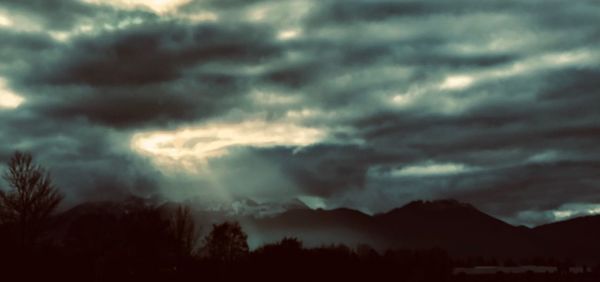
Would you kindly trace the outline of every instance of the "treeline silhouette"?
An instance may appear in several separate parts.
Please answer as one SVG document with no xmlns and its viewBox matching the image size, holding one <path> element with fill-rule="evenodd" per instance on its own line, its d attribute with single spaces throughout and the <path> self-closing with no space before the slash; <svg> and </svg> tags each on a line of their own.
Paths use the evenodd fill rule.
<svg viewBox="0 0 600 282">
<path fill-rule="evenodd" d="M 235 280 L 290 281 L 334 280 L 368 281 L 599 281 L 598 268 L 582 274 L 573 274 L 566 271 L 549 274 L 533 274 L 453 275 L 453 268 L 484 265 L 513 265 L 526 264 L 570 266 L 570 262 L 537 257 L 526 261 L 501 260 L 492 258 L 467 258 L 453 259 L 442 249 L 377 251 L 367 245 L 360 245 L 352 248 L 344 245 L 331 245 L 312 248 L 305 248 L 298 238 L 283 238 L 278 242 L 265 245 L 250 251 L 245 232 L 237 222 L 224 222 L 212 225 L 207 235 L 202 237 L 189 207 L 153 204 L 138 198 L 132 198 L 123 202 L 99 205 L 90 204 L 84 209 L 57 214 L 52 214 L 63 198 L 45 170 L 34 163 L 30 154 L 16 152 L 10 160 L 4 178 L 9 187 L 0 191 L 0 280 L 5 281 L 223 281 Z"/>
</svg>

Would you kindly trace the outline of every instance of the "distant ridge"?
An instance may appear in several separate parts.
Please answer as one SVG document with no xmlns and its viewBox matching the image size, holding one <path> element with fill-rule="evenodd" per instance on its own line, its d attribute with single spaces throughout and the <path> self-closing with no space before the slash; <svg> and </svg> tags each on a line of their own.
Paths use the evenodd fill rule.
<svg viewBox="0 0 600 282">
<path fill-rule="evenodd" d="M 277 236 L 297 234 L 300 238 L 316 245 L 324 243 L 338 242 L 352 245 L 361 242 L 380 249 L 393 248 L 407 248 L 412 249 L 440 247 L 445 249 L 455 256 L 475 256 L 517 258 L 522 257 L 545 257 L 570 258 L 575 260 L 600 262 L 600 216 L 580 218 L 530 228 L 522 226 L 514 226 L 480 211 L 473 205 L 450 199 L 431 201 L 415 201 L 389 211 L 371 216 L 351 209 L 319 210 L 303 210 L 289 211 L 270 218 L 253 220 L 249 224 L 258 232 L 260 237 L 276 240 Z"/>
<path fill-rule="evenodd" d="M 567 258 L 582 262 L 600 263 L 600 216 L 587 216 L 543 225 L 533 228 L 511 225 L 479 210 L 470 204 L 449 199 L 433 201 L 414 201 L 384 213 L 369 215 L 353 209 L 341 208 L 330 210 L 312 209 L 299 205 L 293 205 L 289 210 L 267 216 L 256 216 L 244 213 L 235 214 L 219 211 L 208 211 L 196 210 L 195 215 L 199 224 L 205 227 L 213 222 L 228 220 L 239 220 L 249 235 L 250 245 L 255 247 L 287 237 L 296 237 L 304 241 L 307 246 L 342 243 L 352 246 L 367 244 L 379 250 L 391 248 L 422 249 L 438 247 L 445 249 L 453 256 L 475 256 L 505 258 L 519 258 L 544 257 Z M 131 200 L 119 203 L 103 202 L 82 204 L 57 216 L 55 236 L 59 237 L 75 218 L 89 214 L 124 213 L 131 205 L 144 205 L 143 200 Z M 165 209 L 170 209 L 173 203 L 165 203 L 161 205 Z"/>
</svg>

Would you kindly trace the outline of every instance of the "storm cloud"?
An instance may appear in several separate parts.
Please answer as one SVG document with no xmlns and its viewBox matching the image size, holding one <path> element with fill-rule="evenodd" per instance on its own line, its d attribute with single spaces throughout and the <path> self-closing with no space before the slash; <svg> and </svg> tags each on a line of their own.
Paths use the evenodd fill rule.
<svg viewBox="0 0 600 282">
<path fill-rule="evenodd" d="M 141 1 L 0 1 L 0 118 L 0 157 L 5 161 L 13 150 L 29 150 L 52 171 L 71 202 L 118 197 L 130 194 L 182 198 L 248 198 L 272 201 L 311 199 L 328 208 L 346 206 L 375 214 L 416 199 L 457 198 L 517 224 L 532 224 L 561 219 L 564 214 L 596 213 L 600 204 L 600 91 L 599 4 L 595 1 L 269 1 L 174 1 L 150 5 Z"/>
</svg>

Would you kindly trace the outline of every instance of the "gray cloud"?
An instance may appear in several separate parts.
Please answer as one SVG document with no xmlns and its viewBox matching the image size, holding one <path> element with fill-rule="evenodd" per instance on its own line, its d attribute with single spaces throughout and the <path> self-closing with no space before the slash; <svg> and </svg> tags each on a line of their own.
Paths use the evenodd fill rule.
<svg viewBox="0 0 600 282">
<path fill-rule="evenodd" d="M 136 10 L 122 10 L 111 7 L 107 5 L 98 5 L 75 0 L 50 0 L 46 1 L 40 0 L 25 1 L 11 0 L 0 1 L 0 8 L 5 8 L 13 14 L 28 20 L 29 24 L 39 25 L 45 30 L 53 30 L 58 31 L 75 29 L 78 25 L 86 24 L 113 23 L 121 21 L 125 19 L 139 17 L 137 18 L 151 19 L 156 18 L 156 15 L 148 11 Z"/>
<path fill-rule="evenodd" d="M 36 68 L 26 68 L 15 79 L 23 93 L 33 98 L 32 104 L 40 111 L 51 117 L 61 119 L 84 117 L 92 121 L 116 127 L 126 127 L 150 125 L 165 125 L 172 121 L 189 121 L 215 115 L 224 109 L 236 107 L 234 99 L 243 100 L 244 90 L 254 78 L 249 75 L 219 69 L 215 64 L 228 65 L 249 64 L 258 62 L 264 58 L 277 57 L 280 51 L 277 44 L 269 43 L 270 33 L 267 29 L 237 25 L 224 27 L 210 24 L 202 25 L 185 25 L 177 23 L 150 23 L 141 27 L 74 39 L 68 46 L 55 43 L 40 35 L 15 36 L 13 50 L 21 46 L 36 49 L 22 55 L 29 64 L 41 65 Z M 52 54 L 40 57 L 33 54 L 38 49 Z"/>
<path fill-rule="evenodd" d="M 58 84 L 83 84 L 93 86 L 125 86 L 154 84 L 173 80 L 181 77 L 186 69 L 195 65 L 202 65 L 217 61 L 223 63 L 231 62 L 238 63 L 246 63 L 259 62 L 261 58 L 276 55 L 279 51 L 277 46 L 268 42 L 270 35 L 268 30 L 252 27 L 240 26 L 222 26 L 210 24 L 187 26 L 174 23 L 151 23 L 138 27 L 78 40 L 63 50 L 63 56 L 53 63 L 41 77 L 34 76 L 33 80 Z"/>
<path fill-rule="evenodd" d="M 11 115 L 0 111 L 1 120 L 0 125 L 4 129 L 0 137 L 0 143 L 5 145 L 0 148 L 0 160 L 3 164 L 7 162 L 14 149 L 33 153 L 36 162 L 47 168 L 55 180 L 57 185 L 66 195 L 66 207 L 85 200 L 95 200 L 116 199 L 126 197 L 130 195 L 141 195 L 146 196 L 158 193 L 158 181 L 161 174 L 146 163 L 138 156 L 129 152 L 125 145 L 116 145 L 124 141 L 119 134 L 108 131 L 104 128 L 80 121 L 62 122 L 56 122 L 29 112 Z"/>
<path fill-rule="evenodd" d="M 415 199 L 450 197 L 466 201 L 509 220 L 526 222 L 526 214 L 544 214 L 526 223 L 548 220 L 547 212 L 570 205 L 600 204 L 598 172 L 600 128 L 598 69 L 600 54 L 598 43 L 600 6 L 594 1 L 478 1 L 194 1 L 163 15 L 144 9 L 92 4 L 76 1 L 2 1 L 1 7 L 44 28 L 30 29 L 1 25 L 0 75 L 7 79 L 8 87 L 27 100 L 17 109 L 2 109 L 2 158 L 15 148 L 31 150 L 57 169 L 57 179 L 77 198 L 94 198 L 101 194 L 152 193 L 156 191 L 175 194 L 169 185 L 189 186 L 185 195 L 221 189 L 232 195 L 272 199 L 310 196 L 322 199 L 329 207 L 350 206 L 376 213 Z M 141 157 L 129 147 L 131 134 L 149 130 L 174 130 L 224 120 L 244 120 L 259 117 L 272 121 L 315 127 L 328 134 L 317 143 L 301 148 L 282 145 L 238 148 L 208 162 L 213 175 L 178 175 L 177 179 L 163 174 L 160 166 L 152 165 L 152 157 Z M 91 31 L 79 31 L 77 27 L 92 24 Z M 68 34 L 66 38 L 57 37 L 56 31 Z M 208 18 L 193 20 L 199 14 Z"/>
</svg>

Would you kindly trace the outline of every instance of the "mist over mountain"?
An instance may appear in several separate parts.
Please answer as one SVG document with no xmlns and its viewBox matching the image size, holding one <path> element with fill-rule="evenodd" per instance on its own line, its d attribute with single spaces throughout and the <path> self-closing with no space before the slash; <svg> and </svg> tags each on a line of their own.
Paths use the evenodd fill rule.
<svg viewBox="0 0 600 282">
<path fill-rule="evenodd" d="M 354 247 L 368 245 L 380 251 L 388 249 L 422 249 L 441 248 L 448 251 L 450 255 L 457 257 L 521 258 L 544 257 L 554 257 L 586 262 L 600 262 L 597 240 L 600 230 L 600 216 L 581 217 L 531 228 L 511 225 L 480 211 L 474 206 L 454 200 L 437 200 L 435 201 L 416 201 L 384 213 L 369 215 L 355 210 L 344 208 L 330 210 L 312 209 L 297 203 L 278 213 L 262 214 L 261 208 L 255 209 L 256 213 L 249 213 L 247 209 L 237 214 L 231 209 L 212 210 L 199 208 L 194 209 L 193 216 L 201 228 L 201 233 L 206 234 L 212 224 L 233 220 L 239 221 L 248 235 L 248 242 L 251 248 L 256 248 L 266 244 L 276 242 L 286 237 L 299 238 L 307 247 L 316 247 L 324 245 L 343 244 Z M 57 216 L 58 226 L 65 228 L 76 218 L 91 214 L 112 214 L 127 213 L 127 209 L 142 205 L 151 204 L 142 199 L 134 198 L 118 203 L 110 202 L 86 203 L 73 208 Z M 161 203 L 160 208 L 168 212 L 174 208 L 174 203 Z M 251 207 L 262 206 L 257 203 L 244 201 Z"/>
<path fill-rule="evenodd" d="M 445 249 L 452 255 L 462 257 L 475 256 L 508 258 L 541 257 L 557 257 L 588 261 L 600 261 L 600 248 L 597 243 L 600 233 L 600 216 L 587 216 L 534 227 L 514 226 L 480 211 L 472 205 L 452 200 L 439 200 L 435 201 L 415 201 L 385 213 L 369 215 L 350 209 L 320 210 L 301 209 L 288 211 L 272 217 L 255 219 L 247 223 L 255 233 L 250 236 L 257 236 L 266 242 L 276 240 L 284 236 L 296 236 L 313 246 L 323 244 L 342 243 L 350 245 L 367 244 L 381 250 L 390 248 L 423 249 L 438 247 Z"/>
</svg>

